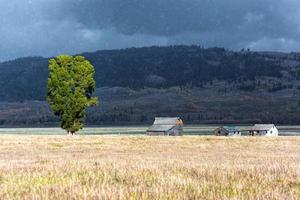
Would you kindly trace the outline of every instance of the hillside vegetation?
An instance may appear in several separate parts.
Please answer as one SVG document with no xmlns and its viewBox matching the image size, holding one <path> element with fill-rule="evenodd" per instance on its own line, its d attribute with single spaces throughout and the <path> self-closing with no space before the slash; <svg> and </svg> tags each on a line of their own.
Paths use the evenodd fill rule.
<svg viewBox="0 0 300 200">
<path fill-rule="evenodd" d="M 83 136 L 79 137 L 55 136 L 2 136 L 0 138 L 0 199 L 154 199 L 291 199 L 300 199 L 300 193 L 300 140 L 296 137 L 262 138 L 182 137 L 178 138 L 133 136 Z"/>
<path fill-rule="evenodd" d="M 205 87 L 207 83 L 212 84 L 212 81 L 226 81 L 226 83 L 239 90 L 253 90 L 261 88 L 270 91 L 274 91 L 289 88 L 298 87 L 298 81 L 300 77 L 300 54 L 293 53 L 289 54 L 277 53 L 261 53 L 244 51 L 242 52 L 234 52 L 219 48 L 204 49 L 198 46 L 172 46 L 168 47 L 156 47 L 134 48 L 122 50 L 101 51 L 83 54 L 94 66 L 96 70 L 96 82 L 98 88 L 106 86 L 109 87 L 117 86 L 122 87 L 128 87 L 134 89 L 141 89 L 147 87 L 157 88 L 179 86 Z M 44 100 L 46 95 L 46 85 L 48 74 L 48 59 L 36 57 L 29 57 L 6 62 L 0 64 L 0 101 Z"/>
<path fill-rule="evenodd" d="M 152 122 L 155 116 L 181 116 L 187 123 L 267 123 L 296 124 L 300 123 L 300 70 L 300 53 L 253 52 L 246 50 L 235 52 L 220 48 L 213 48 L 205 49 L 198 46 L 170 46 L 168 47 L 156 47 L 134 48 L 120 50 L 100 51 L 82 54 L 94 65 L 96 72 L 95 80 L 97 84 L 96 95 L 100 100 L 100 106 L 89 111 L 87 118 L 88 124 L 148 124 Z M 45 101 L 48 72 L 48 59 L 37 57 L 29 57 L 6 62 L 0 64 L 0 125 L 36 125 L 56 123 L 57 119 L 52 114 Z"/>
</svg>

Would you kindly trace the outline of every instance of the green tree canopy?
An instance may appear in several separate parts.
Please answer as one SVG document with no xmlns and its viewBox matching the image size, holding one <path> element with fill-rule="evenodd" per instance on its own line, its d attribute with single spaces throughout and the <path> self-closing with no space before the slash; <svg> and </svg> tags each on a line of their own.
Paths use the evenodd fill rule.
<svg viewBox="0 0 300 200">
<path fill-rule="evenodd" d="M 49 60 L 49 72 L 50 72 L 48 80 L 48 95 L 47 99 L 49 104 L 55 115 L 59 116 L 61 123 L 61 128 L 62 128 L 73 134 L 79 130 L 83 128 L 86 108 L 97 105 L 98 99 L 91 96 L 94 91 L 95 87 L 94 73 L 95 75 L 94 67 L 84 57 L 80 56 L 75 57 L 66 55 L 61 55 L 57 57 Z"/>
</svg>

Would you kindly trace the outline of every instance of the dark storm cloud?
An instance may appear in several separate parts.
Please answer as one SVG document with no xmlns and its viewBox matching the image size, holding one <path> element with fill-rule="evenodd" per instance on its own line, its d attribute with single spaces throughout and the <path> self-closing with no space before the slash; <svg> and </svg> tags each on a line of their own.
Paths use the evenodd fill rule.
<svg viewBox="0 0 300 200">
<path fill-rule="evenodd" d="M 287 34 L 290 35 L 298 35 L 289 29 L 295 25 L 299 25 L 299 20 L 300 2 L 296 0 L 225 0 L 135 0 L 104 0 L 100 1 L 94 0 L 77 1 L 70 11 L 78 20 L 87 25 L 93 27 L 108 27 L 113 26 L 119 31 L 126 34 L 140 33 L 165 36 L 171 36 L 186 32 L 198 32 L 237 31 L 251 31 L 266 34 L 277 37 Z"/>
<path fill-rule="evenodd" d="M 206 46 L 223 46 L 227 48 L 236 49 L 247 47 L 257 50 L 276 50 L 291 51 L 300 50 L 300 0 L 294 0 L 170 0 L 0 0 L 0 24 L 0 59 L 8 59 L 20 56 L 37 55 L 50 56 L 62 53 L 75 53 L 100 49 L 124 48 L 134 46 L 180 44 L 198 44 Z"/>
</svg>

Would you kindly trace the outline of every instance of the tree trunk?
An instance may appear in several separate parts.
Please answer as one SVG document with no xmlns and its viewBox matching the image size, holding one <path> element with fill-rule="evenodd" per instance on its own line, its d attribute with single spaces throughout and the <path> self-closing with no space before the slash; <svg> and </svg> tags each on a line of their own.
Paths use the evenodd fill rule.
<svg viewBox="0 0 300 200">
<path fill-rule="evenodd" d="M 75 134 L 75 132 L 69 131 L 67 132 L 69 136 L 74 136 Z"/>
</svg>

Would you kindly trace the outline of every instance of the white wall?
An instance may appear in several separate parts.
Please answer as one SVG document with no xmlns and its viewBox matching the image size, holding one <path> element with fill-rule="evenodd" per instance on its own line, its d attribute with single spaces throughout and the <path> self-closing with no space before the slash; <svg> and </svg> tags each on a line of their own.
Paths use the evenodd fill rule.
<svg viewBox="0 0 300 200">
<path fill-rule="evenodd" d="M 275 126 L 269 130 L 266 135 L 267 136 L 278 136 L 279 132 L 277 128 Z"/>
</svg>

